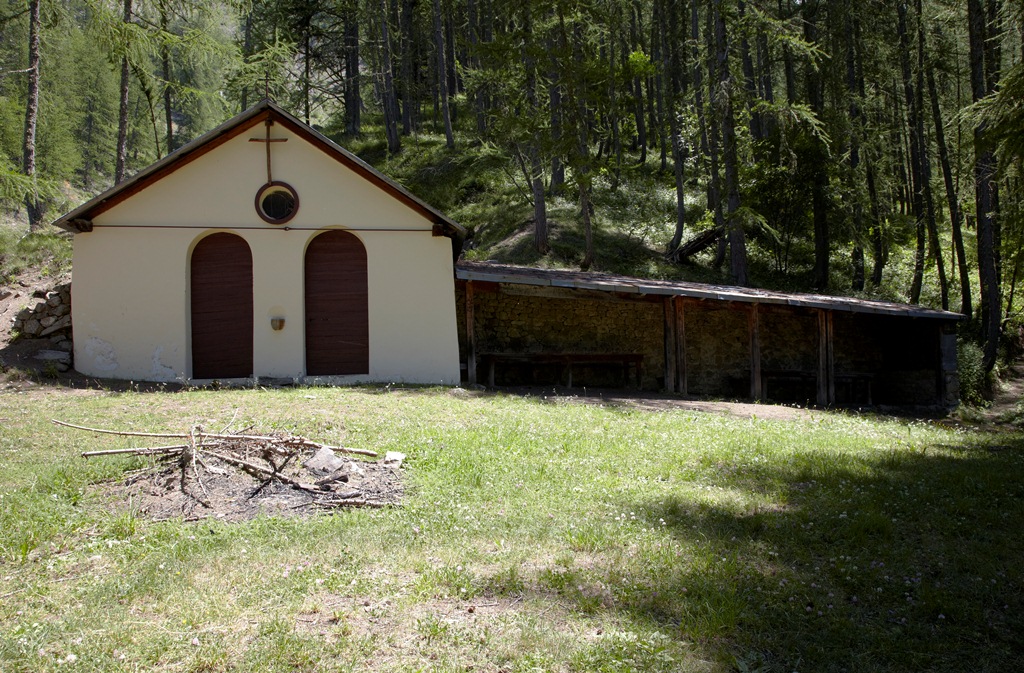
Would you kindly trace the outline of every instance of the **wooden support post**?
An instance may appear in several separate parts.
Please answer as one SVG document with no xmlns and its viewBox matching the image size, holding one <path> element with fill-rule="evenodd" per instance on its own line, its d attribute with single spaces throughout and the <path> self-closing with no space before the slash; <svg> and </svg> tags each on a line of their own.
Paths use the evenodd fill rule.
<svg viewBox="0 0 1024 673">
<path fill-rule="evenodd" d="M 687 374 L 686 361 L 686 337 L 684 309 L 685 305 L 684 301 L 682 297 L 675 297 L 676 309 L 676 319 L 677 323 L 676 332 L 677 356 L 676 358 L 678 374 L 678 378 L 677 391 L 684 396 L 688 394 Z"/>
<path fill-rule="evenodd" d="M 755 303 L 751 305 L 749 313 L 749 333 L 750 355 L 751 381 L 751 392 L 750 397 L 755 400 L 761 400 L 763 396 L 762 393 L 762 384 L 760 338 L 759 321 L 759 305 Z"/>
<path fill-rule="evenodd" d="M 959 383 L 957 369 L 956 323 L 949 321 L 943 321 L 939 328 L 938 402 L 940 406 L 951 408 L 956 406 L 959 402 Z"/>
<path fill-rule="evenodd" d="M 827 363 L 828 399 L 828 404 L 832 405 L 836 403 L 835 382 L 834 338 L 834 313 L 831 309 L 826 312 L 826 329 Z"/>
<path fill-rule="evenodd" d="M 817 313 L 818 321 L 818 363 L 816 380 L 817 386 L 817 397 L 816 401 L 817 405 L 823 407 L 828 405 L 828 370 L 827 366 L 828 356 L 826 320 L 826 311 L 820 308 Z"/>
<path fill-rule="evenodd" d="M 817 384 L 817 405 L 822 406 L 827 406 L 835 403 L 834 361 L 833 348 L 834 335 L 833 330 L 833 318 L 832 311 L 821 309 L 818 312 L 818 361 Z"/>
<path fill-rule="evenodd" d="M 476 355 L 477 350 L 474 323 L 474 290 L 473 281 L 466 281 L 465 292 L 465 302 L 466 328 L 468 349 L 467 360 L 467 378 L 469 386 L 477 384 Z"/>
<path fill-rule="evenodd" d="M 675 392 L 676 362 L 676 325 L 675 306 L 673 297 L 669 296 L 664 299 L 663 305 L 664 313 L 664 324 L 663 328 L 664 342 L 664 386 L 665 392 Z"/>
</svg>

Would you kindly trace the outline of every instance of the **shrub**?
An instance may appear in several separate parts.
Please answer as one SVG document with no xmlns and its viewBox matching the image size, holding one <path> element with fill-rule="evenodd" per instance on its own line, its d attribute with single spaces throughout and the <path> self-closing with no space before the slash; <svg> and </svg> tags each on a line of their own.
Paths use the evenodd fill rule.
<svg viewBox="0 0 1024 673">
<path fill-rule="evenodd" d="M 986 402 L 986 374 L 983 364 L 983 349 L 976 343 L 968 339 L 960 338 L 957 345 L 958 369 L 961 401 L 965 404 L 973 406 L 984 406 Z"/>
</svg>

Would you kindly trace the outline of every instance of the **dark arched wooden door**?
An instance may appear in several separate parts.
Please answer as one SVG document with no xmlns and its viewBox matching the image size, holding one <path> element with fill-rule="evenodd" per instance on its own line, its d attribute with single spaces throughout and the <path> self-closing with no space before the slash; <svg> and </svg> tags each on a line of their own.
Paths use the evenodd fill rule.
<svg viewBox="0 0 1024 673">
<path fill-rule="evenodd" d="M 192 377 L 199 379 L 230 378 L 243 378 L 253 375 L 253 266 L 251 252 L 247 243 L 239 236 L 227 233 L 215 233 L 201 240 L 196 246 L 191 257 L 191 319 Z"/>
<path fill-rule="evenodd" d="M 366 250 L 360 240 L 352 234 L 344 231 L 329 231 L 315 237 L 310 243 L 305 254 L 305 280 L 306 374 L 311 376 L 365 374 L 369 371 L 368 294 Z"/>
</svg>

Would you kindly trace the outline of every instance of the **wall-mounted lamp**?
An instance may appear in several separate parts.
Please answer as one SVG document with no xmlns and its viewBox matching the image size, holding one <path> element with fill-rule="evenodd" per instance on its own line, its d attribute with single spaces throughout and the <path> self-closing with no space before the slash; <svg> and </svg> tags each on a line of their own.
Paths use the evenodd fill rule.
<svg viewBox="0 0 1024 673">
<path fill-rule="evenodd" d="M 278 331 L 282 330 L 285 324 L 285 317 L 271 317 L 271 326 L 274 331 Z"/>
</svg>

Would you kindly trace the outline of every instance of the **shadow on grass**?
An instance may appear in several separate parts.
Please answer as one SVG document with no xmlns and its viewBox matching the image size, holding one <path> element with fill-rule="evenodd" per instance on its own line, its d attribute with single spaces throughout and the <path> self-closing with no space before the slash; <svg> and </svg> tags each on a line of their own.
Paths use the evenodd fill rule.
<svg viewBox="0 0 1024 673">
<path fill-rule="evenodd" d="M 1018 669 L 1024 660 L 1024 492 L 1024 437 L 1002 437 L 999 445 L 978 444 L 952 448 L 920 446 L 913 452 L 900 448 L 867 463 L 838 454 L 800 454 L 784 468 L 720 466 L 706 499 L 687 496 L 623 499 L 617 505 L 635 515 L 638 525 L 667 532 L 688 554 L 682 559 L 650 550 L 601 569 L 606 584 L 615 588 L 616 608 L 687 640 L 725 644 L 737 670 L 1005 671 Z M 752 498 L 718 498 L 713 494 L 733 491 Z"/>
</svg>

